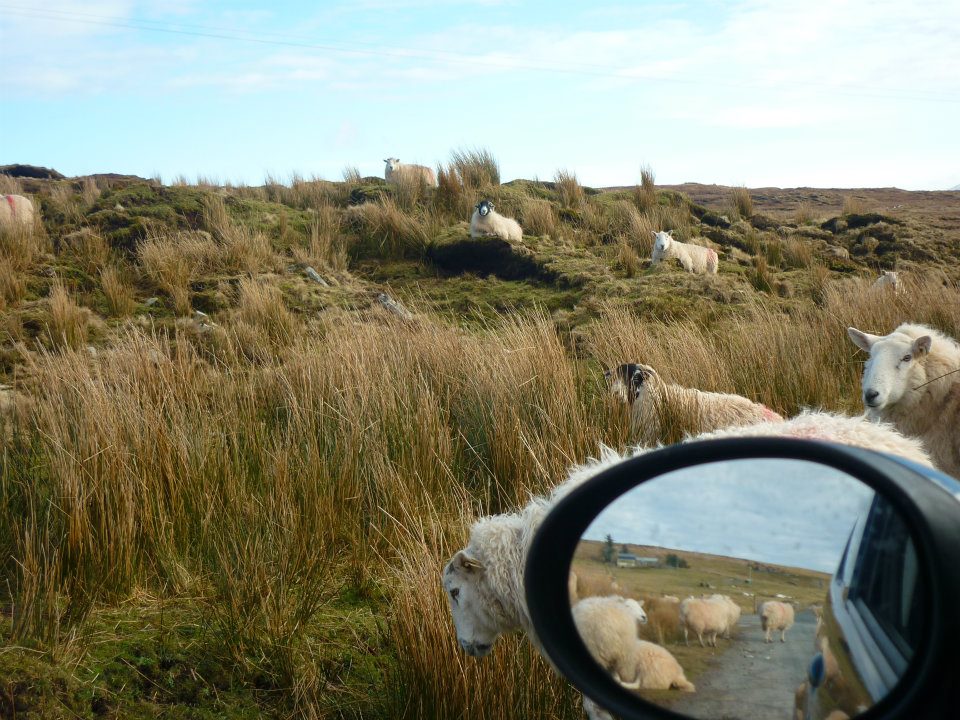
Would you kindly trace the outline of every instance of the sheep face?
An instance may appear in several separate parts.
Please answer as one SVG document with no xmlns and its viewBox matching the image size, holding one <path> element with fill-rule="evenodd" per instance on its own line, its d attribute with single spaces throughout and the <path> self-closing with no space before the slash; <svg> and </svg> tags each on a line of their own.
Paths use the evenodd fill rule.
<svg viewBox="0 0 960 720">
<path fill-rule="evenodd" d="M 669 232 L 654 232 L 654 245 L 652 255 L 652 264 L 657 264 L 663 260 L 673 242 L 673 239 Z"/>
<path fill-rule="evenodd" d="M 847 329 L 851 341 L 870 355 L 865 365 L 862 381 L 862 397 L 867 414 L 871 418 L 878 418 L 882 410 L 896 404 L 923 382 L 924 375 L 920 362 L 930 350 L 932 340 L 930 336 L 922 336 L 914 340 L 900 332 L 881 337 L 862 332 L 852 327 Z"/>
<path fill-rule="evenodd" d="M 479 213 L 479 215 L 484 217 L 494 210 L 494 204 L 488 200 L 484 199 L 475 206 L 475 210 Z"/>
<path fill-rule="evenodd" d="M 384 160 L 386 166 L 386 170 L 393 171 L 397 169 L 400 165 L 400 160 L 397 158 L 388 158 Z"/>
<path fill-rule="evenodd" d="M 500 633 L 496 616 L 491 611 L 494 606 L 483 594 L 482 586 L 486 569 L 483 564 L 463 551 L 459 551 L 450 561 L 444 569 L 442 583 L 447 596 L 455 626 L 459 644 L 468 655 L 475 657 L 482 657 L 488 654 Z"/>
<path fill-rule="evenodd" d="M 615 369 L 608 369 L 604 375 L 610 394 L 627 404 L 632 404 L 635 399 L 636 394 L 633 382 L 634 375 L 638 372 L 641 366 L 635 363 L 626 363 L 618 365 Z"/>
</svg>

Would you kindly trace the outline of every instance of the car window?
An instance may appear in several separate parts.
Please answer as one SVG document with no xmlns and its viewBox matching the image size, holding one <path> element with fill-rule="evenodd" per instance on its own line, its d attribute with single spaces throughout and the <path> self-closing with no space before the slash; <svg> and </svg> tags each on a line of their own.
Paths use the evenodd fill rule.
<svg viewBox="0 0 960 720">
<path fill-rule="evenodd" d="M 904 660 L 909 660 L 920 641 L 923 621 L 922 610 L 926 603 L 926 587 L 919 577 L 916 550 L 908 529 L 900 516 L 886 500 L 878 496 L 871 509 L 860 546 L 849 594 L 850 598 L 865 617 L 871 619 L 875 638 L 885 654 L 898 653 Z"/>
</svg>

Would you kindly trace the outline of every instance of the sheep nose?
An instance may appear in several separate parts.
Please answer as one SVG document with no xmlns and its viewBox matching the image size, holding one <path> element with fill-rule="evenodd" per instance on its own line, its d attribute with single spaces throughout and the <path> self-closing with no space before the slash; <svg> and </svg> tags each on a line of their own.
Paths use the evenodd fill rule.
<svg viewBox="0 0 960 720">
<path fill-rule="evenodd" d="M 876 390 L 871 389 L 864 391 L 864 399 L 866 404 L 872 406 L 879 394 L 880 393 Z"/>
</svg>

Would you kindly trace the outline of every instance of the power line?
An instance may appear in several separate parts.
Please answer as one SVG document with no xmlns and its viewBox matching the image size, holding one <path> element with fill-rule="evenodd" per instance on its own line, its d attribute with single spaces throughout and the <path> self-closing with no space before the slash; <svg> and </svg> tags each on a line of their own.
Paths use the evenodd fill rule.
<svg viewBox="0 0 960 720">
<path fill-rule="evenodd" d="M 452 63 L 508 70 L 522 70 L 554 74 L 573 75 L 631 81 L 641 81 L 729 88 L 747 90 L 771 86 L 763 83 L 742 83 L 640 73 L 635 69 L 580 63 L 564 66 L 533 64 L 508 57 L 501 61 L 481 56 L 441 51 L 426 51 L 401 48 L 365 49 L 355 46 L 375 44 L 352 41 L 333 44 L 294 39 L 302 36 L 277 33 L 266 33 L 267 37 L 254 37 L 247 31 L 192 24 L 174 23 L 138 19 L 130 20 L 116 16 L 32 8 L 14 5 L 0 4 L 0 8 L 13 16 L 169 34 L 266 45 L 291 47 L 352 55 L 410 60 L 417 59 L 435 63 Z M 873 88 L 861 85 L 817 83 L 806 81 L 790 81 L 790 85 L 843 92 L 855 97 L 891 100 L 908 100 L 951 103 L 960 102 L 960 97 L 955 95 L 894 88 Z"/>
</svg>

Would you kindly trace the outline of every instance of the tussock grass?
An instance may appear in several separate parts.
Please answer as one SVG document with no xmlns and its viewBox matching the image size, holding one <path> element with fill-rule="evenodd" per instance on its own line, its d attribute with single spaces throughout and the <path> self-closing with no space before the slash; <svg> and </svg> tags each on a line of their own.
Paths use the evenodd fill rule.
<svg viewBox="0 0 960 720">
<path fill-rule="evenodd" d="M 522 225 L 526 234 L 541 236 L 546 235 L 556 239 L 559 222 L 555 208 L 549 201 L 528 197 L 523 200 L 521 217 Z"/>
<path fill-rule="evenodd" d="M 90 315 L 88 310 L 79 306 L 73 299 L 62 284 L 58 282 L 52 286 L 49 296 L 49 319 L 47 327 L 48 340 L 53 347 L 58 347 L 76 349 L 86 344 Z"/>
<path fill-rule="evenodd" d="M 815 257 L 813 249 L 810 243 L 798 238 L 789 238 L 783 241 L 783 262 L 786 267 L 793 269 L 808 268 L 812 267 L 815 262 Z"/>
<path fill-rule="evenodd" d="M 498 162 L 492 153 L 487 149 L 482 148 L 478 149 L 460 149 L 452 151 L 448 168 L 453 171 L 464 188 L 472 190 L 483 190 L 498 186 L 500 182 L 500 171 Z"/>
<path fill-rule="evenodd" d="M 648 166 L 641 167 L 641 182 L 633 188 L 633 200 L 638 210 L 643 213 L 647 213 L 657 205 L 657 199 L 655 185 L 655 176 L 653 170 Z"/>
<path fill-rule="evenodd" d="M 0 309 L 6 309 L 8 306 L 17 304 L 22 298 L 26 291 L 26 279 L 6 257 L 0 257 Z"/>
<path fill-rule="evenodd" d="M 349 259 L 345 239 L 341 233 L 341 217 L 336 208 L 328 205 L 319 207 L 310 228 L 310 234 L 305 247 L 295 246 L 293 250 L 294 258 L 302 264 L 333 271 L 341 272 L 347 270 Z"/>
<path fill-rule="evenodd" d="M 110 258 L 110 247 L 104 238 L 97 232 L 89 228 L 83 228 L 64 237 L 63 242 L 80 267 L 89 275 L 96 275 L 106 266 Z"/>
<path fill-rule="evenodd" d="M 809 202 L 803 202 L 799 204 L 794 213 L 794 220 L 797 225 L 805 225 L 814 223 L 817 219 L 816 213 L 813 205 Z"/>
<path fill-rule="evenodd" d="M 743 186 L 732 188 L 731 195 L 731 200 L 732 206 L 735 210 L 738 217 L 746 219 L 750 218 L 753 214 L 753 202 L 749 190 Z"/>
<path fill-rule="evenodd" d="M 4 195 L 15 194 L 23 195 L 24 192 L 22 183 L 19 178 L 16 178 L 6 174 L 0 173 L 0 194 Z"/>
<path fill-rule="evenodd" d="M 608 226 L 611 231 L 622 236 L 624 241 L 629 244 L 640 257 L 649 257 L 652 253 L 655 228 L 648 215 L 637 211 L 632 203 L 622 200 L 611 204 L 608 210 Z"/>
<path fill-rule="evenodd" d="M 845 195 L 843 199 L 842 214 L 845 215 L 856 215 L 863 214 L 867 211 L 865 202 L 863 200 L 852 195 Z"/>
<path fill-rule="evenodd" d="M 262 330 L 273 344 L 279 346 L 286 345 L 292 339 L 296 324 L 295 319 L 285 305 L 282 294 L 279 289 L 263 281 L 245 278 L 240 281 L 238 288 L 239 296 L 238 311 L 243 321 Z"/>
<path fill-rule="evenodd" d="M 100 272 L 100 286 L 106 300 L 108 313 L 114 317 L 127 317 L 133 312 L 135 305 L 135 291 L 125 272 L 119 268 L 111 265 L 104 268 Z"/>
<path fill-rule="evenodd" d="M 211 271 L 218 266 L 221 255 L 220 249 L 210 236 L 193 233 L 180 233 L 170 236 L 150 235 L 138 246 L 138 262 L 143 273 L 156 287 L 169 295 L 178 314 L 185 315 L 191 313 L 190 294 L 190 283 L 201 272 Z"/>
<path fill-rule="evenodd" d="M 621 241 L 618 245 L 618 251 L 617 256 L 618 262 L 623 268 L 626 277 L 631 278 L 635 276 L 639 271 L 641 265 L 641 261 L 636 252 L 627 242 Z"/>
<path fill-rule="evenodd" d="M 38 228 L 18 224 L 11 226 L 0 226 L 0 260 L 5 261 L 14 271 L 24 271 L 29 269 L 36 261 L 46 248 L 45 238 Z"/>
<path fill-rule="evenodd" d="M 367 202 L 353 208 L 346 218 L 347 222 L 358 235 L 358 241 L 353 247 L 353 251 L 361 257 L 400 258 L 421 258 L 430 242 L 429 228 L 422 215 L 414 215 L 403 210 L 391 197 L 385 195 L 375 202 Z"/>
<path fill-rule="evenodd" d="M 582 187 L 579 182 L 575 173 L 563 169 L 561 169 L 556 172 L 554 179 L 557 195 L 562 206 L 570 208 L 579 208 L 585 203 L 585 195 Z"/>
</svg>

